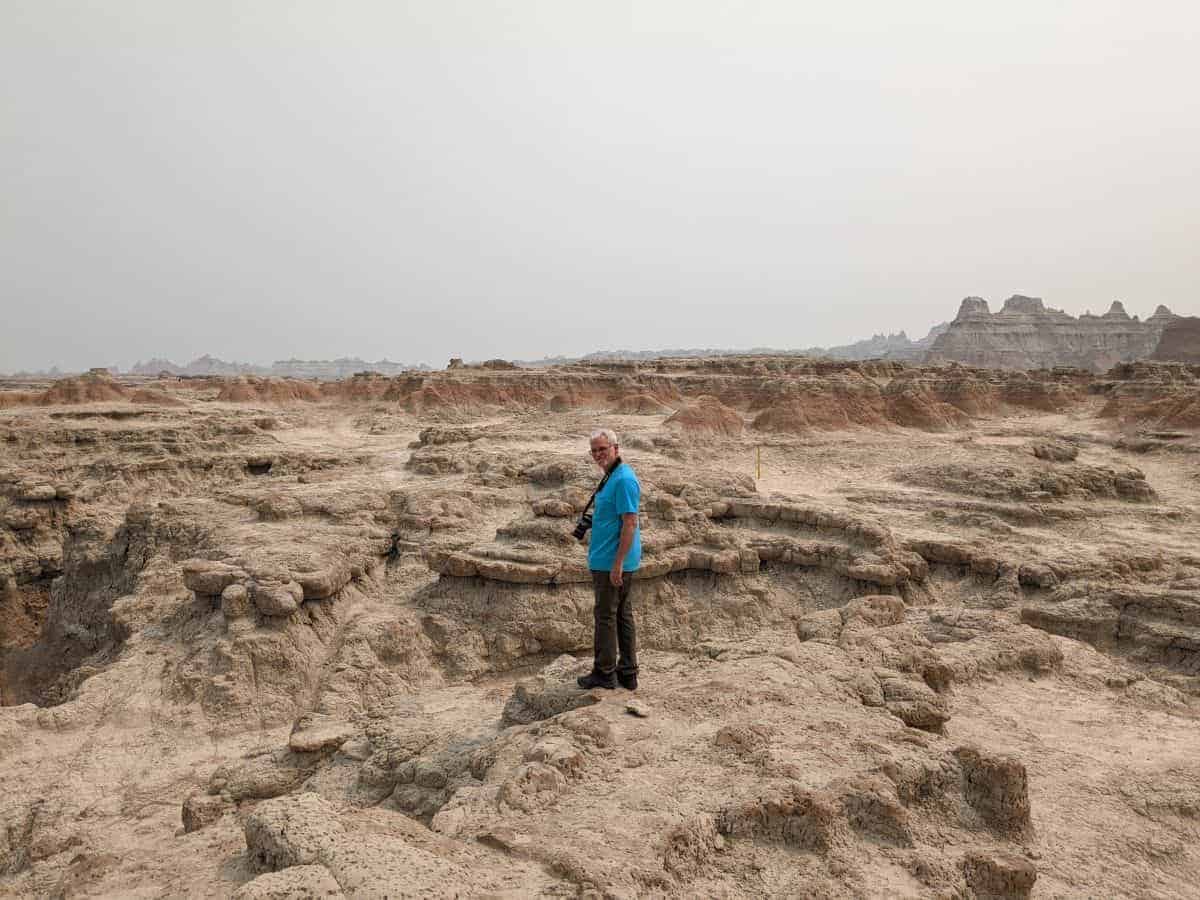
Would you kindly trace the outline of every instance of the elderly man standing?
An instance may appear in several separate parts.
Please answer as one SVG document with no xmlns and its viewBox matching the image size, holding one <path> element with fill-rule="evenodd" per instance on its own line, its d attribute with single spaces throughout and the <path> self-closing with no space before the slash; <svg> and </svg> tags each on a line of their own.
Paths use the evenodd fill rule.
<svg viewBox="0 0 1200 900">
<path fill-rule="evenodd" d="M 617 437 L 613 431 L 604 428 L 590 435 L 591 458 L 605 474 L 596 493 L 592 532 L 588 550 L 588 563 L 592 574 L 595 598 L 594 617 L 594 662 L 592 672 L 577 679 L 582 688 L 615 688 L 617 682 L 630 691 L 637 689 L 636 629 L 630 595 L 631 582 L 641 560 L 641 544 L 638 517 L 640 485 L 631 467 L 620 459 Z"/>
</svg>

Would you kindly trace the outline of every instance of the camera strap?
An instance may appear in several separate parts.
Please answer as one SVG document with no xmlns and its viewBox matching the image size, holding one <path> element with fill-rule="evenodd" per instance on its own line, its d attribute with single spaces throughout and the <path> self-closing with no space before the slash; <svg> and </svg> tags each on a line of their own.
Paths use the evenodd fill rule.
<svg viewBox="0 0 1200 900">
<path fill-rule="evenodd" d="M 611 476 L 622 464 L 622 460 L 618 457 L 611 468 L 607 471 L 597 487 L 589 499 L 581 515 L 586 515 L 593 504 L 597 496 L 603 489 Z"/>
</svg>

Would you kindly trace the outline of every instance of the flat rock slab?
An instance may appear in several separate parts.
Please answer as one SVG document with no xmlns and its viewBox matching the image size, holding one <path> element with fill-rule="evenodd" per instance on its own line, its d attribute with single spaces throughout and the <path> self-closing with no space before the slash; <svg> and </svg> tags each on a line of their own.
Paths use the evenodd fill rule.
<svg viewBox="0 0 1200 900">
<path fill-rule="evenodd" d="M 313 753 L 337 748 L 357 734 L 358 730 L 351 724 L 324 716 L 313 714 L 308 714 L 297 721 L 289 738 L 289 748 L 298 753 Z"/>
</svg>

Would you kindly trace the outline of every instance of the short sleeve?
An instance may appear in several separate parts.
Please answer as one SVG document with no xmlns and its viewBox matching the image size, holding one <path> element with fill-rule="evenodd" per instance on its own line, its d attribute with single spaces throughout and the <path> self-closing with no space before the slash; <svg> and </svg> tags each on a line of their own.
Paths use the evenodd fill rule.
<svg viewBox="0 0 1200 900">
<path fill-rule="evenodd" d="M 614 493 L 614 507 L 617 514 L 621 515 L 638 512 L 640 497 L 640 486 L 636 478 L 621 478 L 616 485 Z"/>
</svg>

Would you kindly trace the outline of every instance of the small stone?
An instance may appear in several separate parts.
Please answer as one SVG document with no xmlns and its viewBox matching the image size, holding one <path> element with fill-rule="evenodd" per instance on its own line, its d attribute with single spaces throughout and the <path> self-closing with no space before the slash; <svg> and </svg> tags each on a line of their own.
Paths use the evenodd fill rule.
<svg viewBox="0 0 1200 900">
<path fill-rule="evenodd" d="M 1021 900 L 1028 897 L 1037 878 L 1037 869 L 1031 862 L 1009 854 L 984 852 L 970 852 L 962 860 L 962 868 L 966 882 L 976 897 L 982 900 Z"/>
<path fill-rule="evenodd" d="M 191 833 L 217 821 L 223 816 L 229 805 L 219 796 L 198 793 L 189 797 L 184 801 L 181 812 L 184 833 Z"/>
<path fill-rule="evenodd" d="M 343 588 L 351 579 L 350 565 L 344 561 L 338 561 L 325 567 L 305 572 L 296 572 L 293 576 L 301 587 L 304 600 L 319 600 L 331 597 Z"/>
<path fill-rule="evenodd" d="M 199 595 L 219 596 L 225 588 L 232 584 L 245 579 L 245 573 L 237 568 L 220 562 L 200 559 L 191 559 L 182 563 L 183 579 L 186 587 Z"/>
<path fill-rule="evenodd" d="M 359 761 L 366 761 L 372 755 L 372 747 L 368 739 L 362 738 L 360 739 L 348 740 L 339 746 L 339 751 L 342 756 Z"/>
<path fill-rule="evenodd" d="M 243 584 L 236 583 L 228 586 L 221 592 L 221 609 L 226 620 L 231 620 L 248 617 L 252 614 L 255 607 L 250 598 L 247 588 Z"/>
<path fill-rule="evenodd" d="M 339 747 L 356 734 L 355 726 L 320 714 L 310 713 L 297 720 L 289 738 L 289 747 L 294 751 L 300 753 L 318 752 Z"/>
<path fill-rule="evenodd" d="M 963 770 L 963 797 L 988 826 L 1003 832 L 1022 833 L 1030 827 L 1031 821 L 1026 767 L 1018 760 L 1009 756 L 988 754 L 976 748 L 967 746 L 956 749 L 954 753 Z"/>
<path fill-rule="evenodd" d="M 253 583 L 253 598 L 255 606 L 264 616 L 284 616 L 289 615 L 297 610 L 300 602 L 304 599 L 303 590 L 298 583 L 292 581 L 284 583 L 259 582 Z"/>
<path fill-rule="evenodd" d="M 561 518 L 571 516 L 574 511 L 573 507 L 564 500 L 553 498 L 545 498 L 533 502 L 532 507 L 533 511 L 536 515 Z"/>
<path fill-rule="evenodd" d="M 643 702 L 639 700 L 631 700 L 626 703 L 625 709 L 627 713 L 640 718 L 648 718 L 650 714 L 649 710 Z"/>
</svg>

